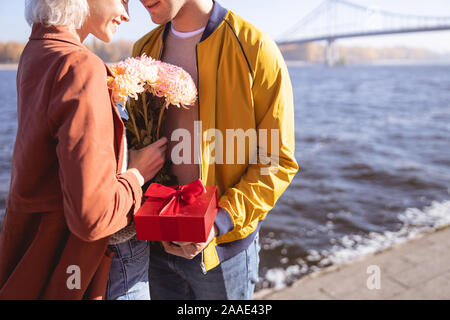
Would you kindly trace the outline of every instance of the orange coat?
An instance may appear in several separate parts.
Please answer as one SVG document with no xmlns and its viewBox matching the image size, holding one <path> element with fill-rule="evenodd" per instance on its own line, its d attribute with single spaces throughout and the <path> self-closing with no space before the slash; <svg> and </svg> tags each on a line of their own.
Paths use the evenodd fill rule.
<svg viewBox="0 0 450 320">
<path fill-rule="evenodd" d="M 18 105 L 18 129 L 12 161 L 11 184 L 7 201 L 5 218 L 0 236 L 0 299 L 102 299 L 106 288 L 112 253 L 107 247 L 109 236 L 127 225 L 141 203 L 142 191 L 136 176 L 131 173 L 120 174 L 123 152 L 122 138 L 124 126 L 119 114 L 111 99 L 106 83 L 108 69 L 100 59 L 84 47 L 77 38 L 62 27 L 46 27 L 34 24 L 30 39 L 21 57 L 17 77 Z M 71 266 L 79 266 L 81 287 L 72 288 L 74 272 Z"/>
</svg>

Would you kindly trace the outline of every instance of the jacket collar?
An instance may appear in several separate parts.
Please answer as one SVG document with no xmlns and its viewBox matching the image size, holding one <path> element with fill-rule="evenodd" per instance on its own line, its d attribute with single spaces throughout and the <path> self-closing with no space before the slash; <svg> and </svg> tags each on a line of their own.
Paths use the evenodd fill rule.
<svg viewBox="0 0 450 320">
<path fill-rule="evenodd" d="M 208 38 L 217 28 L 224 19 L 228 11 L 228 10 L 222 7 L 217 1 L 212 1 L 214 2 L 212 11 L 207 24 L 204 31 L 201 39 L 200 42 Z M 165 38 L 169 31 L 170 30 L 171 22 L 169 22 L 165 24 L 164 29 L 162 35 L 162 39 L 166 39 Z"/>
<path fill-rule="evenodd" d="M 53 40 L 65 42 L 69 43 L 85 48 L 85 47 L 75 35 L 71 32 L 70 32 L 68 28 L 64 26 L 46 26 L 42 24 L 36 23 L 32 27 L 32 31 L 29 40 Z"/>
<path fill-rule="evenodd" d="M 228 10 L 222 7 L 218 2 L 214 1 L 214 4 L 213 9 L 200 41 L 202 41 L 208 38 L 217 28 L 224 19 L 226 15 Z"/>
</svg>

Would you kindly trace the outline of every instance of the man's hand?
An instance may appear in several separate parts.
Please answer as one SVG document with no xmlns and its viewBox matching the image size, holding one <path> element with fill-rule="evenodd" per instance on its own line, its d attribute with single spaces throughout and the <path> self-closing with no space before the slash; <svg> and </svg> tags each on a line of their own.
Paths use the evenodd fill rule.
<svg viewBox="0 0 450 320">
<path fill-rule="evenodd" d="M 189 242 L 168 242 L 162 241 L 163 246 L 166 252 L 170 254 L 176 255 L 188 259 L 193 259 L 198 254 L 203 251 L 203 250 L 214 238 L 218 233 L 218 228 L 214 225 L 210 233 L 206 242 L 199 243 Z"/>
</svg>

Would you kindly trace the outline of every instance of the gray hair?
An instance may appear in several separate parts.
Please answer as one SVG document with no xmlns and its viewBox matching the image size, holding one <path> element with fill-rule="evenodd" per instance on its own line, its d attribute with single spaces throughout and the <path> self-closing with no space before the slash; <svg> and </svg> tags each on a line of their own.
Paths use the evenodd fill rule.
<svg viewBox="0 0 450 320">
<path fill-rule="evenodd" d="M 89 6 L 86 0 L 26 0 L 25 5 L 25 17 L 30 26 L 35 23 L 40 23 L 49 26 L 65 26 L 77 29 L 80 29 L 89 13 Z"/>
</svg>

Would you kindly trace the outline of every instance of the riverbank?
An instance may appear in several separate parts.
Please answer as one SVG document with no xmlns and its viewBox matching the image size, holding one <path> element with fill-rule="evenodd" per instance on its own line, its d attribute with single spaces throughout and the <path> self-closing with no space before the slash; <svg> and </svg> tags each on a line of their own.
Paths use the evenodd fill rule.
<svg viewBox="0 0 450 320">
<path fill-rule="evenodd" d="M 7 64 L 3 63 L 0 63 L 0 70 L 17 70 L 18 64 L 16 63 Z"/>
<path fill-rule="evenodd" d="M 377 253 L 354 260 L 348 263 L 329 267 L 301 278 L 291 286 L 277 291 L 273 290 L 263 290 L 255 294 L 255 299 L 270 300 L 335 300 L 354 299 L 358 300 L 431 299 L 450 299 L 450 228 L 446 227 L 435 232 L 422 235 L 405 243 L 399 244 Z"/>
<path fill-rule="evenodd" d="M 418 60 L 378 60 L 380 61 L 375 61 L 363 63 L 354 63 L 346 65 L 348 66 L 405 66 L 412 65 L 410 66 L 419 65 L 450 65 L 450 60 L 439 60 L 435 61 L 425 60 L 422 61 Z M 287 60 L 286 63 L 288 67 L 299 67 L 322 66 L 324 63 L 291 60 Z M 0 63 L 0 70 L 17 70 L 18 64 L 14 63 L 10 64 Z M 107 62 L 106 64 L 109 66 L 117 62 Z"/>
</svg>

